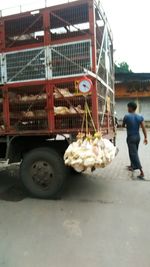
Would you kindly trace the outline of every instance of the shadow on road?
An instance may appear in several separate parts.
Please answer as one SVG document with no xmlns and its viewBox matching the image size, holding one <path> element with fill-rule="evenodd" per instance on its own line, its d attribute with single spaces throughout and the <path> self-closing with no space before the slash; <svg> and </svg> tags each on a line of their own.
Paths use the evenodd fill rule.
<svg viewBox="0 0 150 267">
<path fill-rule="evenodd" d="M 100 196 L 102 192 L 106 190 L 105 186 L 103 183 L 99 183 L 99 186 L 97 180 L 92 174 L 79 174 L 77 175 L 69 175 L 71 176 L 67 179 L 65 188 L 63 192 L 57 199 L 57 201 L 60 200 L 74 200 L 84 202 L 91 202 L 93 199 L 95 202 L 95 195 L 97 195 L 97 190 Z M 14 172 L 13 173 L 9 170 L 5 171 L 1 171 L 0 174 L 0 200 L 15 202 L 21 201 L 26 198 L 30 197 L 25 190 L 19 178 L 18 170 Z"/>
<path fill-rule="evenodd" d="M 1 171 L 0 174 L 0 200 L 2 200 L 14 202 L 20 201 L 27 197 L 27 195 L 18 177 L 18 173 L 15 174 L 15 175 L 10 172 L 11 171 L 5 170 L 7 171 Z"/>
</svg>

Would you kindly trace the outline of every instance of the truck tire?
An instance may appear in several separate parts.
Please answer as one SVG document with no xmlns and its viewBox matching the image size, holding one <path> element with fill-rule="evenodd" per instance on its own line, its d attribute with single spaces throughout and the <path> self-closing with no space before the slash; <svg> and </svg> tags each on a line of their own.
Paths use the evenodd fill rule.
<svg viewBox="0 0 150 267">
<path fill-rule="evenodd" d="M 52 199 L 57 198 L 58 195 L 62 190 L 64 186 L 66 178 L 66 168 L 64 164 L 63 160 L 59 154 L 54 150 L 50 148 L 38 148 L 31 151 L 24 157 L 20 166 L 20 176 L 23 184 L 28 192 L 34 197 L 46 199 Z"/>
</svg>

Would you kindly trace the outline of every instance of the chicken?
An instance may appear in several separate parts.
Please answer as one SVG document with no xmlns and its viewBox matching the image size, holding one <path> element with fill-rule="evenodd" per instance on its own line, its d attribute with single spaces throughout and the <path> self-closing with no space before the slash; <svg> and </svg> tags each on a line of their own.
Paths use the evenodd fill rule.
<svg viewBox="0 0 150 267">
<path fill-rule="evenodd" d="M 89 168 L 92 170 L 98 168 L 103 168 L 109 164 L 114 158 L 116 153 L 116 148 L 109 140 L 102 138 L 100 134 L 96 134 L 94 137 L 90 135 L 87 135 L 84 139 L 84 136 L 80 134 L 77 141 L 70 144 L 66 151 L 64 155 L 64 160 L 66 165 L 73 167 L 75 170 L 80 172 Z"/>
</svg>

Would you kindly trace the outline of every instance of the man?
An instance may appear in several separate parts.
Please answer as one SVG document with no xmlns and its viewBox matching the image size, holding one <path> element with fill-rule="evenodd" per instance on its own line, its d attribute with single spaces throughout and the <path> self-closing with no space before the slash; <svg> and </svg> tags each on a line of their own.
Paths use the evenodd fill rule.
<svg viewBox="0 0 150 267">
<path fill-rule="evenodd" d="M 135 102 L 129 102 L 128 105 L 128 114 L 126 115 L 125 116 L 123 120 L 123 127 L 126 127 L 127 131 L 127 142 L 129 153 L 130 160 L 131 164 L 132 165 L 127 168 L 131 171 L 138 170 L 140 170 L 140 175 L 136 178 L 143 180 L 144 180 L 144 174 L 139 158 L 138 153 L 138 149 L 140 141 L 140 135 L 139 130 L 141 126 L 144 136 L 144 144 L 146 145 L 148 142 L 147 138 L 147 134 L 144 123 L 144 118 L 140 115 L 135 113 L 137 106 Z"/>
</svg>

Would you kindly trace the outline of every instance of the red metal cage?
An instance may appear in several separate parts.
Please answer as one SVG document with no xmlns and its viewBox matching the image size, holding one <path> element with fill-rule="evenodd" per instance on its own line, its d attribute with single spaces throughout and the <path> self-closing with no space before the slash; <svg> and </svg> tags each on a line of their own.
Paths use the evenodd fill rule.
<svg viewBox="0 0 150 267">
<path fill-rule="evenodd" d="M 27 12 L 0 18 L 0 122 L 0 135 L 47 135 L 73 133 L 77 133 L 81 129 L 84 113 L 84 109 L 85 97 L 78 91 L 78 84 L 82 77 L 86 76 L 92 81 L 93 85 L 92 91 L 86 98 L 96 129 L 101 129 L 106 134 L 114 135 L 114 88 L 113 65 L 113 49 L 111 32 L 105 16 L 100 6 L 93 0 L 81 0 L 78 1 L 41 9 L 36 12 Z M 92 126 L 89 122 L 89 128 L 93 131 Z"/>
</svg>

